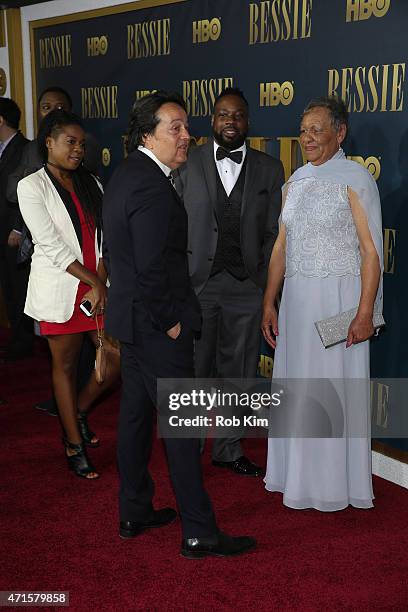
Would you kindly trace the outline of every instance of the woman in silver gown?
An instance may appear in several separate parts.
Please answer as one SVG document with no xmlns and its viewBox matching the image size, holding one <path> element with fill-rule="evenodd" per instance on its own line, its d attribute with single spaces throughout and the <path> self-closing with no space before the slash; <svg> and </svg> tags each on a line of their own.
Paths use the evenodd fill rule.
<svg viewBox="0 0 408 612">
<path fill-rule="evenodd" d="M 296 509 L 313 508 L 323 511 L 341 510 L 350 504 L 360 508 L 372 507 L 373 493 L 372 489 L 369 408 L 369 339 L 373 334 L 373 309 L 382 310 L 382 234 L 380 201 L 376 184 L 367 170 L 357 163 L 347 160 L 341 147 L 347 131 L 348 115 L 343 102 L 330 98 L 320 98 L 309 103 L 301 119 L 300 139 L 308 163 L 293 174 L 283 188 L 283 203 L 279 235 L 271 256 L 267 288 L 265 293 L 262 329 L 266 340 L 275 350 L 273 379 L 307 379 L 309 386 L 319 378 L 321 398 L 317 397 L 329 422 L 333 408 L 333 390 L 341 410 L 341 432 L 328 437 L 304 433 L 298 426 L 296 434 L 285 433 L 288 437 L 270 437 L 265 482 L 267 490 L 283 492 L 283 504 Z M 357 313 L 350 325 L 346 342 L 325 349 L 315 327 L 315 322 L 358 307 Z M 283 398 L 281 409 L 293 414 L 293 421 L 307 420 L 306 395 L 298 396 L 296 408 Z M 276 301 L 284 279 L 284 285 L 278 320 Z M 279 435 L 271 429 L 270 436 Z"/>
</svg>

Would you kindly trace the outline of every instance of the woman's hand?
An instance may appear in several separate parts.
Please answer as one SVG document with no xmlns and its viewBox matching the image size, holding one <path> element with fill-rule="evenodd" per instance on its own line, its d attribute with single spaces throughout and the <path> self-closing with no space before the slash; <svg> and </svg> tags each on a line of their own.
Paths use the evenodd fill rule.
<svg viewBox="0 0 408 612">
<path fill-rule="evenodd" d="M 272 348 L 276 349 L 276 338 L 279 334 L 278 327 L 278 317 L 276 309 L 274 306 L 266 305 L 264 303 L 263 315 L 261 327 L 263 335 L 266 341 Z"/>
<path fill-rule="evenodd" d="M 99 278 L 95 277 L 95 283 L 92 287 L 83 297 L 82 301 L 89 300 L 92 305 L 91 311 L 93 316 L 104 313 L 107 300 L 107 288 Z"/>
<path fill-rule="evenodd" d="M 375 331 L 372 321 L 372 315 L 360 315 L 358 313 L 351 323 L 349 328 L 348 333 L 346 344 L 346 348 L 350 347 L 353 344 L 357 344 L 365 341 L 373 335 Z"/>
</svg>

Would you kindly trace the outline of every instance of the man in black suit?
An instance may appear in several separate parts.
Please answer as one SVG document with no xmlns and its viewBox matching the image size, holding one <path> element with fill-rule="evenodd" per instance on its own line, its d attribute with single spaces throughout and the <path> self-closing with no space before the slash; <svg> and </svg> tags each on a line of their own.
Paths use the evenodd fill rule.
<svg viewBox="0 0 408 612">
<path fill-rule="evenodd" d="M 202 308 L 203 324 L 201 335 L 195 346 L 195 369 L 197 378 L 255 378 L 259 354 L 263 290 L 266 285 L 268 265 L 273 245 L 278 233 L 278 221 L 281 205 L 281 190 L 284 180 L 284 172 L 281 162 L 246 145 L 248 130 L 248 102 L 238 88 L 228 88 L 221 93 L 215 102 L 212 122 L 213 138 L 206 144 L 192 150 L 186 164 L 179 169 L 175 184 L 183 199 L 189 218 L 188 239 L 188 256 L 191 279 Z M 263 471 L 243 454 L 240 439 L 245 432 L 240 431 L 232 438 L 215 438 L 213 448 L 213 464 L 233 470 L 237 474 L 260 476 Z"/>
<path fill-rule="evenodd" d="M 118 456 L 120 476 L 120 535 L 125 538 L 132 537 L 149 528 L 165 526 L 176 518 L 176 512 L 170 508 L 154 510 L 152 503 L 154 488 L 148 469 L 151 447 L 157 378 L 192 378 L 194 374 L 193 355 L 193 335 L 200 327 L 201 321 L 199 305 L 190 284 L 186 252 L 187 240 L 187 218 L 185 210 L 169 178 L 170 172 L 186 160 L 189 141 L 187 118 L 184 102 L 178 95 L 156 92 L 137 101 L 133 108 L 128 135 L 128 157 L 119 165 L 108 185 L 104 200 L 104 233 L 108 255 L 111 282 L 106 320 L 106 330 L 121 342 L 122 395 L 119 425 Z M 198 439 L 165 439 L 170 472 L 181 518 L 183 531 L 182 554 L 190 559 L 210 555 L 223 556 L 242 553 L 254 547 L 255 539 L 248 537 L 233 538 L 218 531 L 210 499 L 203 486 Z"/>
<path fill-rule="evenodd" d="M 17 258 L 20 236 L 19 232 L 15 231 L 18 223 L 19 212 L 6 197 L 7 183 L 9 175 L 19 163 L 24 147 L 28 141 L 19 130 L 19 125 L 21 113 L 16 103 L 11 99 L 2 97 L 0 101 L 0 282 L 7 309 L 7 313 L 11 328 L 11 335 L 6 357 L 13 358 L 25 357 L 31 353 L 33 340 L 33 321 L 24 314 L 24 306 L 30 266 L 17 264 Z"/>
</svg>

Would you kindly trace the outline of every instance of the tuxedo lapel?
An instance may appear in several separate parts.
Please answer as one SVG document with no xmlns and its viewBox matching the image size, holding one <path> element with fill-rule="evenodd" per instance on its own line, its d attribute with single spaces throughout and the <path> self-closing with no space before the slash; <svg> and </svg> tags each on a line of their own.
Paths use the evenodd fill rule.
<svg viewBox="0 0 408 612">
<path fill-rule="evenodd" d="M 242 204 L 241 211 L 241 218 L 245 213 L 246 208 L 251 199 L 251 195 L 255 182 L 258 172 L 258 163 L 255 156 L 250 148 L 248 146 L 246 157 L 246 171 Z"/>
<path fill-rule="evenodd" d="M 216 215 L 219 220 L 221 217 L 220 212 L 217 208 L 218 204 L 217 189 L 217 183 L 216 174 L 217 170 L 214 159 L 214 149 L 213 140 L 211 139 L 206 144 L 201 146 L 200 150 L 201 154 L 201 161 L 203 168 L 209 196 L 209 201 L 213 203 Z"/>
</svg>

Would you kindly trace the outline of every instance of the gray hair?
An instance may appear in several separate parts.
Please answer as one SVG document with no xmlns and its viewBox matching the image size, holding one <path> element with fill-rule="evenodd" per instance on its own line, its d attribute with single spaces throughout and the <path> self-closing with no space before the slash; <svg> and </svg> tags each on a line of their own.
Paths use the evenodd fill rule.
<svg viewBox="0 0 408 612">
<path fill-rule="evenodd" d="M 338 131 L 342 125 L 348 126 L 348 118 L 349 114 L 345 102 L 339 98 L 333 96 L 331 97 L 320 97 L 312 99 L 307 105 L 302 114 L 302 118 L 310 111 L 315 108 L 326 108 L 329 112 L 331 118 L 331 122 L 335 130 Z"/>
</svg>

